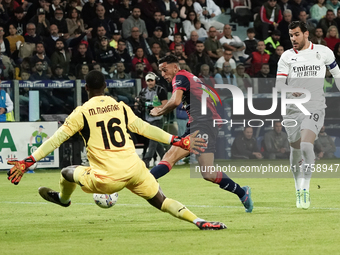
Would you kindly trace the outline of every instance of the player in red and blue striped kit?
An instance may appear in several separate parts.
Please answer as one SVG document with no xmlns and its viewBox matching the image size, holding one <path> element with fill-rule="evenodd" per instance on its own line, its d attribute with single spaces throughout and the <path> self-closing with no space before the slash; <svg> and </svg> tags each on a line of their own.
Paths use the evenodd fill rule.
<svg viewBox="0 0 340 255">
<path fill-rule="evenodd" d="M 196 156 L 201 169 L 210 169 L 209 166 L 213 166 L 215 148 L 218 131 L 218 127 L 214 127 L 213 123 L 213 119 L 220 119 L 215 107 L 212 103 L 212 99 L 208 98 L 207 103 L 207 115 L 201 115 L 201 107 L 195 107 L 201 105 L 201 98 L 203 91 L 204 85 L 200 79 L 189 72 L 180 69 L 178 59 L 173 55 L 169 55 L 159 60 L 159 68 L 165 80 L 172 83 L 173 89 L 172 96 L 164 107 L 158 107 L 151 110 L 150 115 L 155 116 L 166 114 L 174 110 L 182 101 L 184 106 L 185 104 L 189 119 L 184 136 L 199 129 L 198 136 L 204 138 L 207 143 L 207 147 L 204 152 Z M 253 208 L 253 203 L 251 197 L 251 189 L 247 186 L 241 187 L 226 175 L 225 173 L 217 171 L 201 171 L 203 178 L 208 181 L 218 184 L 223 189 L 234 193 L 239 197 L 245 208 L 245 212 L 252 212 Z M 155 167 L 151 169 L 151 173 L 158 179 L 168 173 L 177 161 L 189 155 L 189 153 L 183 149 L 172 146 L 164 156 L 161 162 Z"/>
</svg>

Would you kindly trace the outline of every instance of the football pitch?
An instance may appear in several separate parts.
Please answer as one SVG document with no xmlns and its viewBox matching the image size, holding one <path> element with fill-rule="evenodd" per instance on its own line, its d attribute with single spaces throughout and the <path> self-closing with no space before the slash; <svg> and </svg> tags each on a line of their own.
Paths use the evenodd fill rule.
<svg viewBox="0 0 340 255">
<path fill-rule="evenodd" d="M 114 207 L 107 209 L 98 208 L 93 201 L 92 194 L 86 194 L 78 186 L 72 197 L 72 205 L 66 208 L 46 202 L 38 195 L 38 188 L 43 185 L 59 191 L 59 170 L 36 170 L 36 174 L 26 174 L 17 187 L 7 180 L 5 172 L 0 172 L 0 185 L 1 189 L 0 204 L 0 255 L 13 254 L 83 254 L 200 254 L 340 254 L 340 201 L 339 190 L 340 178 L 313 178 L 311 184 L 311 208 L 307 210 L 297 209 L 295 205 L 295 192 L 293 178 L 235 178 L 241 186 L 248 185 L 252 188 L 254 207 L 253 213 L 245 213 L 244 208 L 236 195 L 221 190 L 218 186 L 197 178 L 190 178 L 189 165 L 174 167 L 171 173 L 160 179 L 159 182 L 166 196 L 177 200 L 184 204 L 199 217 L 212 221 L 221 221 L 227 225 L 228 230 L 212 231 L 201 231 L 194 225 L 177 219 L 150 206 L 147 202 L 126 190 L 120 191 L 118 202 Z M 251 161 L 253 165 L 261 161 Z M 287 164 L 287 160 L 280 163 Z"/>
</svg>

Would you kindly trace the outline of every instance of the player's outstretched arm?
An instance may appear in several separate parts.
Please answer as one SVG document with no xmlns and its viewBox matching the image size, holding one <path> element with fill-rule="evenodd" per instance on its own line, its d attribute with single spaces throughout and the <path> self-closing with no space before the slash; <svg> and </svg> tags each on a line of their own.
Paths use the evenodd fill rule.
<svg viewBox="0 0 340 255">
<path fill-rule="evenodd" d="M 30 156 L 23 160 L 19 161 L 15 160 L 6 162 L 10 165 L 14 165 L 13 166 L 8 172 L 8 180 L 10 180 L 13 184 L 17 185 L 20 181 L 25 172 L 27 172 L 28 168 L 34 164 L 36 162 L 40 160 L 48 155 L 62 144 L 62 143 L 70 138 L 70 137 L 71 136 L 66 133 L 60 128 L 59 128 L 52 137 L 45 142 Z"/>
<path fill-rule="evenodd" d="M 168 113 L 174 110 L 182 101 L 183 94 L 183 90 L 179 89 L 174 92 L 169 100 L 164 107 L 158 107 L 151 110 L 150 113 L 151 116 L 160 116 Z"/>
</svg>

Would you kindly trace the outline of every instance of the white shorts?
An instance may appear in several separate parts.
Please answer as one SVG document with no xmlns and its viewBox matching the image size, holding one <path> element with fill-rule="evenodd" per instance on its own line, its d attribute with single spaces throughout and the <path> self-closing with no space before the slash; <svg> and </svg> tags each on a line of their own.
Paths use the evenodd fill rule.
<svg viewBox="0 0 340 255">
<path fill-rule="evenodd" d="M 287 133 L 288 139 L 289 142 L 292 143 L 297 141 L 301 138 L 301 134 L 300 131 L 304 129 L 308 129 L 312 131 L 316 134 L 316 138 L 318 135 L 320 130 L 324 124 L 325 110 L 323 109 L 321 110 L 313 111 L 312 110 L 311 115 L 304 115 L 303 113 L 299 112 L 283 116 L 284 125 Z"/>
</svg>

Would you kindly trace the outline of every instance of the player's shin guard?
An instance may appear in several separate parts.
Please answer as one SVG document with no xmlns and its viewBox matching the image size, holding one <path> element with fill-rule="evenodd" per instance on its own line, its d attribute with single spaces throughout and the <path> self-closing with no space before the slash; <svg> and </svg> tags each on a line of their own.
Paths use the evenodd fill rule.
<svg viewBox="0 0 340 255">
<path fill-rule="evenodd" d="M 290 147 L 290 164 L 291 170 L 293 174 L 295 182 L 295 186 L 296 190 L 301 190 L 301 186 L 303 179 L 303 170 L 302 166 L 300 166 L 302 158 L 300 149 L 296 149 L 292 147 Z"/>
<path fill-rule="evenodd" d="M 312 174 L 312 168 L 314 168 L 315 160 L 314 147 L 312 143 L 305 142 L 301 142 L 300 146 L 301 150 L 302 157 L 303 161 L 303 180 L 301 185 L 301 189 L 309 191 L 310 182 Z"/>
<path fill-rule="evenodd" d="M 241 199 L 245 194 L 245 191 L 236 183 L 225 174 L 226 173 L 221 172 L 217 172 L 216 178 L 214 182 L 214 183 L 219 184 L 220 188 L 226 190 L 235 194 Z"/>
<path fill-rule="evenodd" d="M 155 178 L 156 179 L 157 179 L 167 174 L 172 168 L 170 164 L 166 161 L 161 161 L 159 164 L 151 169 L 150 172 Z"/>
<path fill-rule="evenodd" d="M 60 192 L 59 197 L 61 202 L 66 204 L 67 203 L 69 202 L 71 195 L 75 189 L 77 185 L 76 183 L 70 182 L 68 181 L 61 175 L 59 184 L 60 188 Z"/>
<path fill-rule="evenodd" d="M 161 209 L 163 212 L 167 212 L 176 217 L 180 219 L 185 220 L 189 222 L 193 223 L 195 219 L 199 218 L 189 210 L 182 204 L 172 199 L 166 198 L 163 202 Z"/>
</svg>

